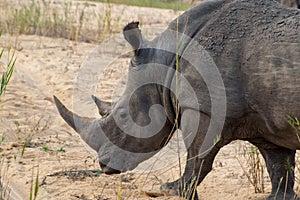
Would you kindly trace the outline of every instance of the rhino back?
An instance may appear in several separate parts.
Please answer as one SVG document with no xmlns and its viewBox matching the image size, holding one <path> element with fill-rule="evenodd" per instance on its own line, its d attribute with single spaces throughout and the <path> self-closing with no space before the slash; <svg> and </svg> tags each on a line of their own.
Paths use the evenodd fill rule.
<svg viewBox="0 0 300 200">
<path fill-rule="evenodd" d="M 250 106 L 261 114 L 265 118 L 268 123 L 269 129 L 276 131 L 287 128 L 287 115 L 296 116 L 300 116 L 300 17 L 299 13 L 296 15 L 286 16 L 286 17 L 275 22 L 273 27 L 264 31 L 261 37 L 248 42 L 247 47 L 254 49 L 252 53 L 246 54 L 243 61 L 245 63 L 242 68 L 244 77 L 245 91 Z"/>
<path fill-rule="evenodd" d="M 286 118 L 287 114 L 299 116 L 300 110 L 299 102 L 300 98 L 300 93 L 299 89 L 300 83 L 299 53 L 300 35 L 300 26 L 299 11 L 284 7 L 274 1 L 256 0 L 226 0 L 222 1 L 209 1 L 184 13 L 179 19 L 179 26 L 178 30 L 188 35 L 198 42 L 212 57 L 220 72 L 226 89 L 227 103 L 227 116 L 237 118 L 246 114 L 250 111 L 254 111 L 260 114 L 262 118 L 266 120 L 268 127 L 273 131 L 284 129 L 288 126 Z M 199 74 L 190 67 L 185 67 L 189 64 L 182 60 L 181 65 L 183 67 L 182 72 L 193 85 L 196 85 L 195 89 L 200 102 L 205 112 L 209 112 L 210 108 L 210 96 L 205 83 Z M 211 8 L 204 12 L 202 8 Z M 169 27 L 175 26 L 173 21 Z"/>
<path fill-rule="evenodd" d="M 300 116 L 300 14 L 299 10 L 287 8 L 278 4 L 270 4 L 267 8 L 262 10 L 264 14 L 253 18 L 253 28 L 244 46 L 244 50 L 241 68 L 245 93 L 245 97 L 251 109 L 255 110 L 264 119 L 269 130 L 274 133 L 284 131 L 280 134 L 286 134 L 284 130 L 291 131 L 287 122 L 287 115 L 296 116 Z"/>
</svg>

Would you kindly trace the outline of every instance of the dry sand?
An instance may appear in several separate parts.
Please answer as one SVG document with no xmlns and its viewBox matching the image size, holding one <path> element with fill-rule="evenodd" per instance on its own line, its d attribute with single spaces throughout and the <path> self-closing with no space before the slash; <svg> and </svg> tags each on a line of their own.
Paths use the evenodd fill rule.
<svg viewBox="0 0 300 200">
<path fill-rule="evenodd" d="M 75 132 L 61 119 L 52 100 L 52 96 L 56 95 L 70 108 L 79 102 L 73 102 L 74 89 L 78 83 L 77 76 L 84 73 L 80 70 L 87 66 L 81 64 L 96 49 L 102 51 L 102 58 L 97 61 L 98 67 L 103 66 L 104 70 L 101 77 L 97 76 L 96 85 L 80 94 L 86 99 L 94 94 L 101 98 L 108 100 L 121 94 L 126 76 L 129 57 L 126 53 L 129 48 L 120 34 L 107 42 L 111 45 L 104 43 L 100 45 L 70 41 L 63 39 L 21 35 L 17 37 L 5 35 L 0 40 L 0 47 L 4 47 L 11 43 L 17 47 L 17 63 L 13 77 L 1 104 L 0 133 L 5 133 L 7 139 L 0 147 L 0 151 L 2 159 L 1 171 L 2 191 L 7 199 L 29 199 L 30 191 L 38 173 L 39 189 L 37 199 L 116 199 L 119 193 L 123 199 L 154 199 L 146 195 L 144 191 L 156 191 L 162 182 L 175 180 L 179 173 L 176 145 L 175 139 L 164 149 L 162 154 L 157 155 L 132 172 L 120 175 L 114 175 L 110 176 L 102 174 L 97 176 L 93 173 L 56 173 L 67 170 L 99 170 L 97 155 L 86 147 Z M 200 199 L 212 200 L 219 199 L 263 199 L 270 190 L 270 184 L 266 172 L 265 177 L 266 194 L 255 194 L 240 165 L 238 159 L 245 161 L 242 155 L 245 143 L 237 141 L 222 149 L 215 161 L 212 171 L 198 188 Z M 143 31 L 150 39 L 179 14 L 169 10 L 142 8 L 113 5 L 113 15 L 121 15 L 118 11 L 122 10 L 121 25 L 134 20 L 143 20 Z M 99 117 L 94 104 L 90 101 L 87 106 L 89 111 L 86 115 Z M 26 148 L 23 156 L 21 156 L 25 138 L 32 138 Z M 155 199 L 179 199 L 180 197 L 162 196 Z M 91 3 L 101 9 L 105 4 Z M 108 66 L 107 60 L 115 61 Z M 180 161 L 184 162 L 184 154 Z M 78 109 L 79 113 L 84 111 Z M 250 170 L 246 166 L 246 171 Z"/>
</svg>

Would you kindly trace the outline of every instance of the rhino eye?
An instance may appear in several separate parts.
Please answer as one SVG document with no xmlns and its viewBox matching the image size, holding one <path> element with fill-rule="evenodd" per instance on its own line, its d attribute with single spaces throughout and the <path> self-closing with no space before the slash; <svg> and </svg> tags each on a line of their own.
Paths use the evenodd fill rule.
<svg viewBox="0 0 300 200">
<path fill-rule="evenodd" d="M 120 116 L 121 119 L 125 119 L 127 116 L 128 115 L 124 112 L 122 112 L 121 111 Z"/>
<path fill-rule="evenodd" d="M 122 122 L 126 121 L 128 114 L 126 110 L 122 108 L 118 109 L 115 116 L 116 116 L 117 120 L 121 120 L 121 122 Z"/>
</svg>

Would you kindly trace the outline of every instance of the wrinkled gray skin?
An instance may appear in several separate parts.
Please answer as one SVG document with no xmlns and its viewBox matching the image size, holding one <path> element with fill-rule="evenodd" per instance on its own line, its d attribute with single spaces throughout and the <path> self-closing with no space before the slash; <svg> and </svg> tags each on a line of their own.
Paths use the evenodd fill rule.
<svg viewBox="0 0 300 200">
<path fill-rule="evenodd" d="M 200 115 L 199 126 L 192 141 L 185 140 L 188 152 L 186 167 L 181 178 L 171 183 L 163 184 L 162 190 L 180 195 L 185 193 L 184 189 L 194 180 L 199 184 L 211 170 L 214 159 L 219 150 L 225 145 L 237 139 L 248 141 L 258 147 L 266 162 L 272 185 L 272 189 L 269 199 L 284 199 L 295 199 L 294 187 L 295 150 L 300 149 L 300 145 L 296 131 L 287 123 L 287 115 L 300 117 L 300 59 L 300 15 L 298 10 L 285 7 L 274 1 L 258 0 L 219 0 L 217 1 L 207 1 L 187 11 L 178 18 L 178 29 L 176 20 L 170 23 L 169 28 L 187 34 L 205 48 L 213 59 L 222 77 L 226 90 L 227 105 L 225 123 L 221 133 L 221 138 L 203 158 L 198 156 L 199 150 L 204 140 L 211 118 L 211 98 L 203 78 L 195 70 L 191 64 L 184 59 L 179 58 L 179 71 L 189 82 L 193 87 L 199 101 L 199 110 L 189 103 L 189 97 L 184 95 L 184 88 L 178 88 L 184 98 L 178 99 L 180 105 L 179 126 L 185 139 L 194 129 L 192 122 Z M 152 41 L 146 41 L 142 36 L 138 27 L 138 23 L 130 23 L 124 29 L 125 39 L 133 46 L 135 54 L 129 67 L 128 83 L 124 94 L 113 106 L 108 103 L 93 97 L 103 118 L 99 119 L 82 118 L 71 112 L 55 97 L 56 104 L 61 115 L 69 125 L 75 129 L 86 143 L 98 152 L 101 169 L 108 174 L 119 173 L 134 169 L 138 164 L 152 156 L 164 146 L 174 131 L 175 113 L 173 103 L 174 95 L 165 87 L 153 84 L 145 85 L 138 90 L 132 91 L 133 86 L 149 76 L 168 83 L 170 78 L 173 74 L 156 67 L 156 63 L 164 64 L 171 69 L 175 68 L 175 55 L 167 52 L 163 53 L 156 49 L 165 46 L 171 46 L 176 43 L 176 36 L 167 30 Z M 142 127 L 150 123 L 159 124 L 149 113 L 150 107 L 156 104 L 163 106 L 166 117 L 165 122 L 156 135 L 148 138 L 141 138 L 123 133 L 123 129 L 116 125 L 116 118 L 131 132 L 141 132 L 141 129 L 126 127 L 129 117 Z M 189 43 L 180 43 L 184 53 L 188 51 Z M 160 120 L 162 113 L 157 112 L 153 115 Z M 186 198 L 193 199 L 192 194 L 190 189 Z M 140 63 L 155 63 L 145 67 Z M 135 153 L 142 156 L 134 156 L 127 152 Z M 119 169 L 114 169 L 109 166 L 119 166 Z M 126 102 L 130 99 L 127 110 Z"/>
</svg>

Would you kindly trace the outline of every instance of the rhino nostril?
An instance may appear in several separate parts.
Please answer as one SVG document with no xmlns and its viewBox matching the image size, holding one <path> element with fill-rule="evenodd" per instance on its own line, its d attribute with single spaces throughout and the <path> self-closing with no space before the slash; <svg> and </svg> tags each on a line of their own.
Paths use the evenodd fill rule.
<svg viewBox="0 0 300 200">
<path fill-rule="evenodd" d="M 120 174 L 121 172 L 121 171 L 108 167 L 106 167 L 108 166 L 100 162 L 99 163 L 101 168 L 104 173 L 108 175 L 115 174 Z"/>
<path fill-rule="evenodd" d="M 106 166 L 106 164 L 104 164 L 101 162 L 99 162 L 100 168 L 103 170 Z"/>
</svg>

